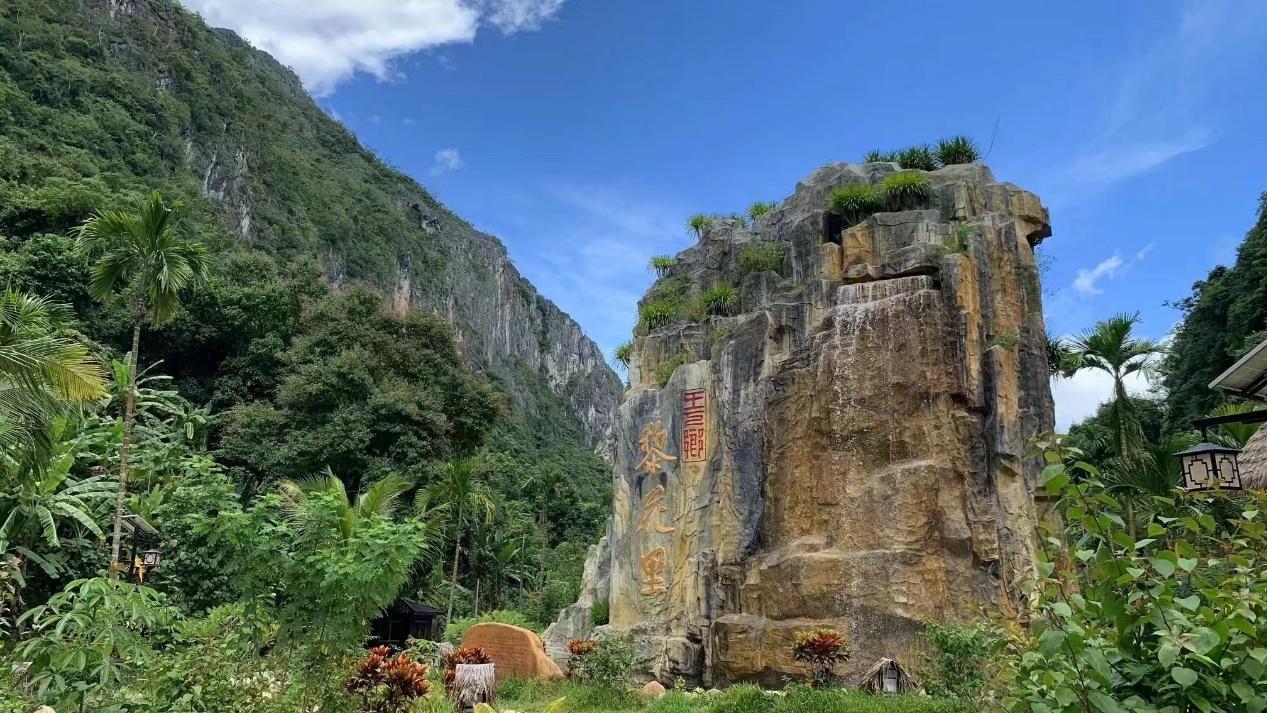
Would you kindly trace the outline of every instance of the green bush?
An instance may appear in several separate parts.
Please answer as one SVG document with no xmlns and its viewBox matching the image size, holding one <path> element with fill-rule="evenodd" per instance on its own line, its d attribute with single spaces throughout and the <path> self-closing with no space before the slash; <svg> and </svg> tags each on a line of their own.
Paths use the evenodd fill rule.
<svg viewBox="0 0 1267 713">
<path fill-rule="evenodd" d="M 872 150 L 865 155 L 864 162 L 869 163 L 884 163 L 893 162 L 897 161 L 896 156 L 893 152 L 883 152 L 876 150 Z"/>
<path fill-rule="evenodd" d="M 934 696 L 945 696 L 971 700 L 980 699 L 988 680 L 988 665 L 1000 648 L 1001 640 L 996 632 L 981 624 L 969 626 L 954 623 L 944 624 L 929 621 L 923 635 L 932 650 L 923 656 L 918 678 L 927 693 Z"/>
<path fill-rule="evenodd" d="M 496 610 L 472 617 L 456 618 L 445 627 L 443 640 L 456 646 L 460 644 L 467 630 L 476 624 L 490 622 L 507 624 L 536 631 L 536 627 L 527 616 L 517 611 L 509 610 Z"/>
<path fill-rule="evenodd" d="M 703 232 L 711 223 L 714 219 L 714 216 L 702 213 L 696 213 L 688 218 L 687 223 L 688 229 L 693 232 L 697 239 L 701 237 Z"/>
<path fill-rule="evenodd" d="M 771 241 L 755 241 L 744 244 L 740 249 L 739 256 L 740 269 L 744 273 L 778 271 L 783 262 L 787 247 L 786 243 Z"/>
<path fill-rule="evenodd" d="M 664 387 L 668 382 L 677 368 L 685 364 L 686 358 L 684 354 L 680 353 L 673 357 L 659 364 L 655 370 L 655 378 L 657 383 L 660 387 Z"/>
<path fill-rule="evenodd" d="M 732 315 L 738 310 L 740 301 L 738 291 L 727 282 L 719 282 L 700 295 L 700 305 L 705 313 L 711 315 Z"/>
<path fill-rule="evenodd" d="M 595 626 L 601 626 L 609 623 L 610 611 L 609 603 L 605 601 L 595 602 L 591 610 L 591 623 Z"/>
<path fill-rule="evenodd" d="M 976 232 L 974 228 L 965 224 L 955 226 L 950 236 L 942 242 L 942 247 L 947 254 L 957 254 L 965 252 L 969 249 L 971 238 L 975 236 Z"/>
<path fill-rule="evenodd" d="M 918 145 L 901 150 L 896 153 L 896 162 L 904 169 L 915 169 L 929 171 L 938 169 L 937 158 L 932 149 L 926 145 Z"/>
<path fill-rule="evenodd" d="M 769 212 L 777 207 L 777 203 L 758 201 L 751 204 L 747 210 L 747 217 L 750 224 L 755 225 L 756 220 L 761 216 Z"/>
<path fill-rule="evenodd" d="M 770 713 L 775 710 L 778 700 L 777 696 L 769 695 L 758 686 L 751 684 L 740 684 L 732 686 L 710 700 L 707 709 L 708 713 Z"/>
<path fill-rule="evenodd" d="M 829 211 L 842 217 L 847 225 L 854 225 L 873 213 L 883 209 L 884 205 L 884 194 L 878 189 L 868 183 L 858 183 L 838 187 L 830 194 L 827 207 Z"/>
<path fill-rule="evenodd" d="M 670 272 L 675 262 L 673 257 L 666 255 L 652 257 L 649 263 L 649 268 L 653 270 L 659 277 L 664 277 Z"/>
<path fill-rule="evenodd" d="M 974 142 L 966 136 L 958 135 L 949 138 L 940 140 L 936 151 L 936 156 L 941 165 L 945 166 L 968 163 L 980 160 L 980 153 Z"/>
<path fill-rule="evenodd" d="M 882 182 L 880 188 L 885 202 L 890 210 L 898 211 L 915 209 L 925 205 L 931 195 L 931 190 L 926 176 L 921 173 L 909 172 L 898 172 L 886 176 Z"/>
<path fill-rule="evenodd" d="M 626 342 L 616 347 L 613 355 L 615 360 L 626 368 L 628 368 L 632 352 L 632 343 Z"/>
<path fill-rule="evenodd" d="M 729 338 L 733 330 L 732 325 L 726 323 L 717 325 L 709 335 L 710 344 L 714 345 L 723 340 Z"/>
<path fill-rule="evenodd" d="M 628 682 L 628 675 L 637 662 L 636 654 L 632 646 L 622 638 L 617 636 L 608 636 L 597 640 L 597 645 L 589 652 L 573 656 L 569 663 L 572 676 L 579 680 L 595 683 L 602 687 L 617 689 L 625 687 Z"/>
<path fill-rule="evenodd" d="M 680 306 L 676 300 L 668 299 L 659 299 L 643 305 L 639 312 L 640 322 L 649 330 L 653 330 L 670 325 L 678 321 L 680 314 Z"/>
</svg>

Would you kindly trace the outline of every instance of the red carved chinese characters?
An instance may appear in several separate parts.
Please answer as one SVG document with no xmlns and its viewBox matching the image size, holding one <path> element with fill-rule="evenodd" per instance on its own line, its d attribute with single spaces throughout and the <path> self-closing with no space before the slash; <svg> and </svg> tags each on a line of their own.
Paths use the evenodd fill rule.
<svg viewBox="0 0 1267 713">
<path fill-rule="evenodd" d="M 683 462 L 701 462 L 707 460 L 707 395 L 703 388 L 684 391 L 682 395 L 682 426 L 681 449 Z"/>
</svg>

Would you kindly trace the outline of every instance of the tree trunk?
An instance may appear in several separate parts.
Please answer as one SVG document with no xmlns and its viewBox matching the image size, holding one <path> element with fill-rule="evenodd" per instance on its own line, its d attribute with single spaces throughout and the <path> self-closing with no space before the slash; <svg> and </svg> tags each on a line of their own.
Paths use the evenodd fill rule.
<svg viewBox="0 0 1267 713">
<path fill-rule="evenodd" d="M 477 579 L 474 597 L 474 616 L 478 617 L 480 610 L 480 604 L 481 586 L 482 580 L 478 577 Z"/>
<path fill-rule="evenodd" d="M 452 572 L 451 577 L 448 610 L 446 618 L 446 625 L 452 622 L 453 616 L 454 599 L 456 591 L 456 586 L 460 548 L 460 528 L 455 538 Z"/>
<path fill-rule="evenodd" d="M 138 299 L 133 306 L 133 328 L 131 352 L 129 358 L 129 368 L 128 383 L 125 398 L 124 430 L 120 455 L 120 469 L 116 500 L 115 515 L 112 538 L 112 546 L 110 576 L 117 577 L 121 575 L 122 565 L 120 561 L 122 529 L 122 525 L 128 482 L 128 466 L 135 414 L 135 399 L 139 345 L 142 322 L 144 318 L 144 303 Z"/>
</svg>

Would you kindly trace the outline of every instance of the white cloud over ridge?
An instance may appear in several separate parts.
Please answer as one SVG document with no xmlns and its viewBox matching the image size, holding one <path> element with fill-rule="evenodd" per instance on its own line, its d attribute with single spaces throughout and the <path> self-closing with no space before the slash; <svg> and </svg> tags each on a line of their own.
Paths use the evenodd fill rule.
<svg viewBox="0 0 1267 713">
<path fill-rule="evenodd" d="M 361 71 L 383 80 L 393 77 L 392 61 L 400 56 L 445 45 L 473 41 L 480 26 L 489 23 L 505 33 L 535 30 L 559 11 L 565 0 L 345 0 L 181 0 L 186 7 L 202 15 L 210 25 L 230 28 L 296 71 L 310 92 L 318 96 L 330 94 L 336 85 Z"/>
<path fill-rule="evenodd" d="M 445 148 L 436 152 L 434 156 L 434 162 L 430 172 L 431 176 L 436 176 L 459 169 L 463 166 L 463 161 L 457 148 Z"/>
<path fill-rule="evenodd" d="M 1077 292 L 1089 296 L 1102 293 L 1103 289 L 1097 286 L 1097 282 L 1103 278 L 1112 277 L 1123 264 L 1123 260 L 1120 255 L 1116 254 L 1102 261 L 1090 269 L 1082 268 L 1078 270 L 1072 286 Z"/>
</svg>

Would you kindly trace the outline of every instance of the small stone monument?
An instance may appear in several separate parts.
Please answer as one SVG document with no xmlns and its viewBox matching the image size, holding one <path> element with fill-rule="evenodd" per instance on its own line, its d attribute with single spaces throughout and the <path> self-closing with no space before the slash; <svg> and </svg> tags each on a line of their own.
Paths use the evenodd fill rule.
<svg viewBox="0 0 1267 713">
<path fill-rule="evenodd" d="M 539 636 L 530 630 L 507 624 L 488 622 L 472 626 L 466 633 L 462 642 L 462 647 L 479 647 L 487 653 L 496 665 L 495 671 L 497 682 L 509 677 L 529 678 L 560 679 L 564 677 L 562 669 L 546 655 L 543 642 Z"/>
</svg>

